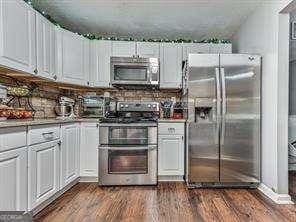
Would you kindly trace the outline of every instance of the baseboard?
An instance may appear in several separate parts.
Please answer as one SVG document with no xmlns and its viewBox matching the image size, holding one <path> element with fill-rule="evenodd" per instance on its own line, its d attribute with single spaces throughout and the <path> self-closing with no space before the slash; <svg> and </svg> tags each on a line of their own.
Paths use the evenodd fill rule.
<svg viewBox="0 0 296 222">
<path fill-rule="evenodd" d="M 64 193 L 79 182 L 79 178 L 76 179 L 72 182 L 66 186 L 61 190 L 56 193 L 51 197 L 43 202 L 35 208 L 29 212 L 33 215 L 33 216 L 40 212 L 42 210 L 55 200 Z"/>
<path fill-rule="evenodd" d="M 164 181 L 162 182 L 167 181 L 184 181 L 184 176 L 158 176 L 158 181 L 160 182 Z"/>
<path fill-rule="evenodd" d="M 259 184 L 258 190 L 260 191 L 276 203 L 279 204 L 293 204 L 295 203 L 291 200 L 291 196 L 287 194 L 278 194 L 276 193 L 271 189 L 264 184 L 262 183 Z"/>
<path fill-rule="evenodd" d="M 98 177 L 96 176 L 84 176 L 80 177 L 79 183 L 80 182 L 98 182 Z"/>
</svg>

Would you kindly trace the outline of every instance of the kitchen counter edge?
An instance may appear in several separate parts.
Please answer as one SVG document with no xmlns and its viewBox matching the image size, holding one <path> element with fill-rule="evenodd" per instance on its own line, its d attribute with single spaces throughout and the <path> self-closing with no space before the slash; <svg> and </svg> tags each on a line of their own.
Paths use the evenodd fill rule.
<svg viewBox="0 0 296 222">
<path fill-rule="evenodd" d="M 88 118 L 82 119 L 84 118 L 70 119 L 61 119 L 50 118 L 46 119 L 36 119 L 18 120 L 8 120 L 0 122 L 0 128 L 14 127 L 29 126 L 39 125 L 54 124 L 63 124 L 81 122 L 93 122 L 98 123 L 99 121 L 99 119 L 92 119 Z"/>
</svg>

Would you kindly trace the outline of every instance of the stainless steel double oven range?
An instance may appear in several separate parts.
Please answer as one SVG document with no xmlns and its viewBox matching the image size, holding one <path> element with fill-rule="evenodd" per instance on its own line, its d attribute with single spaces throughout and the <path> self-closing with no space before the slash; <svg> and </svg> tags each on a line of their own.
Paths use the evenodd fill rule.
<svg viewBox="0 0 296 222">
<path fill-rule="evenodd" d="M 159 104 L 155 102 L 146 102 L 142 103 L 128 102 L 117 102 L 117 117 L 105 118 L 101 120 L 99 131 L 100 136 L 99 157 L 99 185 L 152 185 L 157 184 L 157 119 L 159 112 Z"/>
</svg>

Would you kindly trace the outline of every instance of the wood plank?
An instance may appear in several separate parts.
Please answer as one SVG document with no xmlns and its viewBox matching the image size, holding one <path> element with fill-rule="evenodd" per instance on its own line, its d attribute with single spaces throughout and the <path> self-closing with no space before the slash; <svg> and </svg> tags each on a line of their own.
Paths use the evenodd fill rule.
<svg viewBox="0 0 296 222">
<path fill-rule="evenodd" d="M 276 205 L 272 201 L 255 189 L 194 189 L 188 190 L 185 184 L 181 182 L 163 182 L 155 186 L 133 186 L 111 187 L 100 187 L 95 183 L 80 183 L 76 185 L 56 200 L 50 205 L 34 217 L 34 221 L 83 221 L 116 222 L 120 221 L 129 222 L 175 222 L 180 221 L 184 222 L 207 221 L 258 221 L 262 222 L 267 221 L 296 221 L 296 205 Z"/>
</svg>

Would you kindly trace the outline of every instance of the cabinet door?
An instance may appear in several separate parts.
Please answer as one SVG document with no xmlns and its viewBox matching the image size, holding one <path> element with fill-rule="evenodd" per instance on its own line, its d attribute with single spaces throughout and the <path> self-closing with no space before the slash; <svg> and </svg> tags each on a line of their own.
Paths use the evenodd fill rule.
<svg viewBox="0 0 296 222">
<path fill-rule="evenodd" d="M 215 54 L 232 53 L 232 44 L 210 44 L 210 53 Z"/>
<path fill-rule="evenodd" d="M 80 143 L 79 136 L 79 124 L 67 124 L 62 126 L 62 133 L 61 154 L 61 189 L 79 177 L 79 141 Z"/>
<path fill-rule="evenodd" d="M 41 203 L 46 200 L 59 191 L 59 157 L 60 149 L 57 141 L 50 142 L 34 145 L 29 147 L 29 206 L 29 210 L 31 210 L 38 206 Z"/>
<path fill-rule="evenodd" d="M 181 135 L 159 135 L 158 160 L 158 175 L 164 176 L 167 175 L 181 176 L 184 175 L 184 145 L 183 136 Z"/>
<path fill-rule="evenodd" d="M 159 43 L 141 42 L 137 42 L 137 55 L 140 57 L 148 58 L 150 57 L 155 58 L 159 58 Z"/>
<path fill-rule="evenodd" d="M 204 43 L 184 43 L 183 46 L 183 60 L 187 60 L 190 53 L 210 53 L 210 44 Z"/>
<path fill-rule="evenodd" d="M 37 12 L 36 13 L 36 30 L 37 52 L 37 73 L 39 76 L 51 79 L 54 79 L 55 71 L 56 70 L 55 63 L 55 29 L 54 25 Z"/>
<path fill-rule="evenodd" d="M 7 67 L 26 72 L 33 74 L 36 67 L 36 40 L 35 11 L 23 1 L 17 0 L 0 0 L 0 65 L 7 66 Z"/>
<path fill-rule="evenodd" d="M 77 84 L 84 85 L 88 85 L 89 75 L 89 68 L 90 40 L 71 32 L 61 29 L 57 29 L 57 33 L 58 67 L 58 72 L 61 73 L 60 80 L 67 83 Z"/>
<path fill-rule="evenodd" d="M 168 43 L 163 43 L 162 45 L 161 43 L 160 55 L 161 59 L 160 80 L 160 88 L 181 88 L 182 86 L 182 47 L 180 44 Z"/>
<path fill-rule="evenodd" d="M 110 87 L 110 66 L 111 46 L 111 41 L 105 41 L 101 40 L 97 41 L 98 40 L 94 40 L 91 42 L 90 71 L 90 82 L 91 86 L 100 87 Z"/>
<path fill-rule="evenodd" d="M 80 148 L 81 146 L 80 153 L 80 176 L 83 176 L 98 177 L 98 156 L 99 136 L 99 131 L 98 124 L 94 123 L 82 123 L 81 126 L 81 143 Z"/>
<path fill-rule="evenodd" d="M 132 56 L 136 55 L 136 42 L 122 41 L 112 41 L 112 56 L 123 57 L 132 57 Z"/>
<path fill-rule="evenodd" d="M 28 176 L 27 167 L 27 148 L 23 147 L 18 149 L 0 153 L 0 211 L 27 211 L 27 194 L 28 196 L 27 183 Z"/>
</svg>

